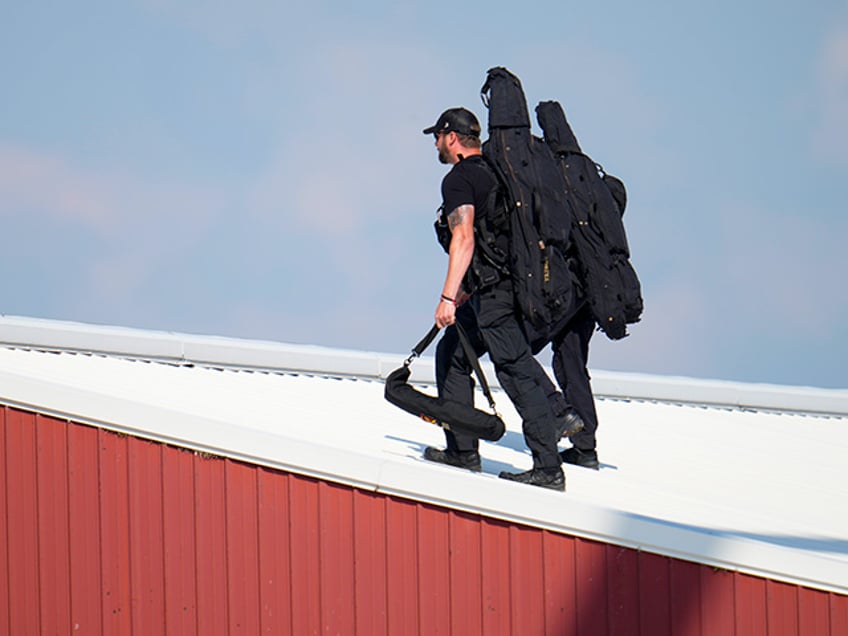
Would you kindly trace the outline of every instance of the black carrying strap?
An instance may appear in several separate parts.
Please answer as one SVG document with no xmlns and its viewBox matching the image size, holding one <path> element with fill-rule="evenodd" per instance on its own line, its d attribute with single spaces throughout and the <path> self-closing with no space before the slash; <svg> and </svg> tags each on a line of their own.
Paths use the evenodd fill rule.
<svg viewBox="0 0 848 636">
<path fill-rule="evenodd" d="M 416 357 L 419 357 L 423 352 L 432 342 L 434 340 L 440 329 L 435 323 L 430 330 L 412 350 L 410 357 L 403 363 L 408 367 Z"/>
<path fill-rule="evenodd" d="M 487 380 L 480 365 L 478 357 L 465 330 L 458 321 L 453 324 L 456 328 L 459 336 L 459 340 L 467 359 L 473 370 L 488 401 L 491 410 L 497 415 L 496 405 L 490 388 Z M 434 340 L 440 329 L 435 323 L 430 330 L 412 350 L 410 357 L 405 361 L 404 366 L 409 367 L 415 358 L 420 356 L 432 342 Z"/>
<path fill-rule="evenodd" d="M 459 335 L 459 339 L 469 363 L 472 367 L 475 373 L 492 411 L 497 414 L 495 402 L 486 378 L 479 363 L 479 360 L 462 325 L 458 322 L 454 322 L 455 326 Z"/>
<path fill-rule="evenodd" d="M 473 404 L 447 399 L 442 396 L 435 397 L 417 390 L 408 382 L 411 374 L 410 366 L 413 360 L 420 355 L 438 334 L 439 328 L 434 325 L 424 338 L 418 343 L 405 363 L 387 376 L 385 383 L 384 396 L 387 401 L 410 414 L 455 433 L 490 441 L 497 441 L 505 434 L 506 425 L 496 411 L 494 414 L 475 408 Z M 459 339 L 471 365 L 475 371 L 492 408 L 494 411 L 494 401 L 472 346 L 461 326 L 457 325 Z"/>
</svg>

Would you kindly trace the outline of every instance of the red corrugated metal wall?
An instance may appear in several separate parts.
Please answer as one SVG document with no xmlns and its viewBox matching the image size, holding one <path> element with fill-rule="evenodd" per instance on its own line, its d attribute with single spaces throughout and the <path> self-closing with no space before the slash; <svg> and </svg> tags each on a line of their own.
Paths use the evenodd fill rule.
<svg viewBox="0 0 848 636">
<path fill-rule="evenodd" d="M 684 635 L 767 634 L 848 635 L 848 598 L 681 561 L 381 495 L 228 460 L 203 457 L 192 452 L 0 406 L 0 511 L 0 633 L 10 636 L 68 634 L 82 635 L 355 634 L 361 635 L 450 634 L 461 636 L 477 634 Z"/>
</svg>

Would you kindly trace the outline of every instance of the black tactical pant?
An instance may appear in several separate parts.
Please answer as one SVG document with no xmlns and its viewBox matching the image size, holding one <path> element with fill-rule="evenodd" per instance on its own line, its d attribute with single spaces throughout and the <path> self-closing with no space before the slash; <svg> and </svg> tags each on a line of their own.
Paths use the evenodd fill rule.
<svg viewBox="0 0 848 636">
<path fill-rule="evenodd" d="M 462 306 L 457 311 L 457 319 L 465 329 L 478 355 L 488 352 L 501 386 L 510 398 L 521 417 L 525 441 L 532 454 L 535 468 L 549 468 L 559 466 L 561 461 L 557 451 L 556 423 L 548 396 L 555 389 L 543 368 L 533 356 L 524 331 L 516 316 L 510 281 L 503 281 L 495 285 L 475 293 L 469 302 L 472 307 Z M 458 341 L 455 327 L 449 327 L 438 344 L 436 357 L 436 371 L 439 393 L 442 397 L 473 404 L 473 382 L 469 363 Z M 448 450 L 461 452 L 478 450 L 478 439 L 445 431 Z"/>
<path fill-rule="evenodd" d="M 594 450 L 596 446 L 596 433 L 598 422 L 589 373 L 587 367 L 589 343 L 595 328 L 595 322 L 587 302 L 568 323 L 553 339 L 552 346 L 554 353 L 552 363 L 555 376 L 567 400 L 584 422 L 584 429 L 571 437 L 572 444 L 580 450 Z"/>
</svg>

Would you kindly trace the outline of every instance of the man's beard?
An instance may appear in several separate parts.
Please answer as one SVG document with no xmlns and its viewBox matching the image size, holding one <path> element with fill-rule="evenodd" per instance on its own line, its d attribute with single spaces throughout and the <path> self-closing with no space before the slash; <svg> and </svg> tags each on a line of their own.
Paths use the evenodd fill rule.
<svg viewBox="0 0 848 636">
<path fill-rule="evenodd" d="M 440 162 L 443 164 L 451 164 L 451 158 L 446 148 L 438 148 L 439 153 L 438 157 Z"/>
</svg>

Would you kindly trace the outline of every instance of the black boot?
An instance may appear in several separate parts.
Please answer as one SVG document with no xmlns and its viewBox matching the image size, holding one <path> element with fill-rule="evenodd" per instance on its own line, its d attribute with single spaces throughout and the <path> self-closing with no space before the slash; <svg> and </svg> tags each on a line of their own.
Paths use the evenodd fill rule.
<svg viewBox="0 0 848 636">
<path fill-rule="evenodd" d="M 563 462 L 582 467 L 598 470 L 600 466 L 596 450 L 583 450 L 573 447 L 560 452 L 559 454 Z"/>
<path fill-rule="evenodd" d="M 581 431 L 584 427 L 584 423 L 582 419 L 573 407 L 569 407 L 566 411 L 557 417 L 557 434 L 556 439 L 558 440 L 563 437 L 569 437 Z"/>
<path fill-rule="evenodd" d="M 500 478 L 559 491 L 565 491 L 565 475 L 560 467 L 547 469 L 541 468 L 535 468 L 528 471 L 518 473 L 502 472 L 499 475 Z"/>
<path fill-rule="evenodd" d="M 480 454 L 476 451 L 462 452 L 452 451 L 448 449 L 443 450 L 428 446 L 425 449 L 423 456 L 426 460 L 466 469 L 476 472 L 481 472 L 482 468 Z"/>
</svg>

